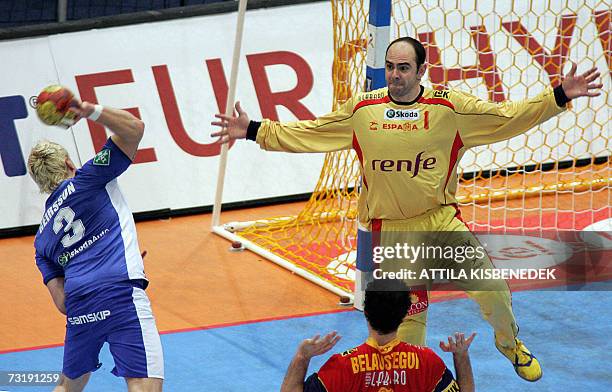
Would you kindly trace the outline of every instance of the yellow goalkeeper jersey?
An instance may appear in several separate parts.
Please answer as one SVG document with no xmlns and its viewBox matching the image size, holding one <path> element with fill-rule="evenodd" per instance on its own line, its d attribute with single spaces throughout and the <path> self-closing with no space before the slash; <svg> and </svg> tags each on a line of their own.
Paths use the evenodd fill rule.
<svg viewBox="0 0 612 392">
<path fill-rule="evenodd" d="M 422 87 L 418 98 L 408 103 L 394 102 L 385 88 L 357 95 L 341 106 L 338 110 L 313 120 L 284 123 L 264 119 L 257 132 L 256 141 L 265 150 L 293 152 L 327 152 L 353 148 L 361 163 L 362 185 L 359 202 L 359 221 L 367 227 L 372 219 L 394 220 L 411 218 L 443 205 L 456 204 L 457 176 L 457 165 L 465 151 L 471 147 L 490 144 L 514 137 L 564 111 L 567 105 L 558 107 L 551 87 L 535 97 L 517 102 L 491 103 L 462 92 L 453 90 L 434 90 Z"/>
</svg>

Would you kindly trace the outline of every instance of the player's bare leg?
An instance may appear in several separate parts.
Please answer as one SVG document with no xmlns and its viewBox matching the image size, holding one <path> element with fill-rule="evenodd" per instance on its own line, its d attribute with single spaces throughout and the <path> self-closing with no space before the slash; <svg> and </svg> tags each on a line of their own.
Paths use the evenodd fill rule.
<svg viewBox="0 0 612 392">
<path fill-rule="evenodd" d="M 52 392 L 81 392 L 84 388 L 89 380 L 91 375 L 91 371 L 75 379 L 71 379 L 67 377 L 63 374 L 60 375 L 60 379 L 58 384 Z"/>
<path fill-rule="evenodd" d="M 130 378 L 126 377 L 125 379 L 127 383 L 129 392 L 162 392 L 163 379 L 157 378 Z"/>
</svg>

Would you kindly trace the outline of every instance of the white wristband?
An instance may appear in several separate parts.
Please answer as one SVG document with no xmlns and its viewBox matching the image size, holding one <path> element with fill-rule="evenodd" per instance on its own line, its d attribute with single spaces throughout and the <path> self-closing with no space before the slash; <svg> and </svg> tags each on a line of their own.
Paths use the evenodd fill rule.
<svg viewBox="0 0 612 392">
<path fill-rule="evenodd" d="M 87 118 L 93 121 L 97 121 L 100 116 L 101 115 L 103 110 L 103 106 L 98 104 L 97 104 L 95 105 L 94 106 L 94 110 Z"/>
</svg>

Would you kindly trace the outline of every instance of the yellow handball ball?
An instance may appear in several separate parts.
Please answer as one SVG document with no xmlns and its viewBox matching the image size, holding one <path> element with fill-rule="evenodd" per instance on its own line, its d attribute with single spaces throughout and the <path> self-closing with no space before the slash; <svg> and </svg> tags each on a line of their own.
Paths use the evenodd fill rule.
<svg viewBox="0 0 612 392">
<path fill-rule="evenodd" d="M 51 85 L 44 88 L 37 97 L 37 102 L 36 111 L 39 118 L 42 122 L 48 125 L 71 126 L 74 122 L 73 120 L 75 116 L 73 112 L 68 111 L 73 101 L 74 96 L 72 92 L 65 87 L 58 85 Z"/>
</svg>

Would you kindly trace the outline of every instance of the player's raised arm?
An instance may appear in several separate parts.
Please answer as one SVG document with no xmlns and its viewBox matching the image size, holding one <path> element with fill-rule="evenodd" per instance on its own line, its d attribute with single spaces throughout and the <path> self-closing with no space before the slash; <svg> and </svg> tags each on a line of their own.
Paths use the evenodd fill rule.
<svg viewBox="0 0 612 392">
<path fill-rule="evenodd" d="M 112 141 L 129 157 L 133 160 L 140 142 L 144 133 L 144 123 L 139 119 L 130 113 L 124 110 L 115 109 L 110 107 L 105 107 L 87 102 L 76 101 L 74 106 L 70 110 L 74 111 L 79 118 L 87 118 L 103 125 L 109 129 L 113 134 L 111 137 Z"/>
<path fill-rule="evenodd" d="M 250 120 L 247 114 L 242 109 L 238 101 L 235 107 L 237 114 L 229 116 L 220 113 L 215 115 L 218 120 L 212 122 L 211 125 L 222 127 L 220 131 L 212 133 L 212 137 L 220 137 L 222 142 L 226 143 L 232 140 L 245 138 L 257 142 L 262 149 L 273 151 L 298 152 L 325 152 L 336 151 L 351 148 L 353 140 L 353 127 L 352 120 L 355 101 L 351 99 L 335 111 L 315 119 L 283 123 L 266 119 L 260 122 Z"/>
<path fill-rule="evenodd" d="M 568 100 L 585 96 L 591 97 L 595 97 L 601 94 L 600 90 L 604 84 L 595 82 L 601 75 L 596 67 L 592 68 L 580 75 L 576 75 L 577 65 L 576 63 L 572 63 L 572 67 L 568 73 L 563 79 L 561 86 Z"/>
<path fill-rule="evenodd" d="M 600 90 L 603 85 L 594 81 L 601 75 L 597 69 L 593 68 L 580 75 L 576 75 L 576 64 L 573 64 L 571 69 L 563 79 L 562 84 L 554 88 L 550 87 L 535 97 L 515 102 L 508 101 L 500 103 L 488 102 L 467 94 L 455 92 L 455 110 L 459 116 L 458 121 L 460 135 L 466 147 L 490 144 L 511 138 L 521 134 L 568 109 L 569 100 L 584 96 L 593 97 L 600 95 Z"/>
<path fill-rule="evenodd" d="M 304 380 L 311 358 L 325 353 L 332 349 L 341 338 L 334 330 L 321 338 L 317 335 L 310 339 L 305 339 L 298 348 L 295 355 L 292 360 L 287 371 L 281 387 L 281 392 L 300 392 L 304 391 Z"/>
<path fill-rule="evenodd" d="M 440 343 L 440 347 L 443 351 L 453 353 L 453 359 L 455 370 L 457 377 L 457 382 L 462 392 L 471 392 L 475 391 L 475 385 L 468 350 L 472 342 L 475 337 L 476 333 L 472 333 L 470 337 L 466 339 L 463 333 L 455 333 L 455 337 L 449 336 L 448 339 L 448 343 L 441 341 Z"/>
<path fill-rule="evenodd" d="M 241 107 L 240 102 L 236 102 L 235 109 L 238 114 L 237 116 L 234 115 L 228 116 L 224 114 L 218 113 L 215 116 L 218 120 L 212 122 L 211 125 L 221 127 L 221 130 L 210 134 L 214 137 L 220 137 L 222 143 L 226 143 L 232 140 L 247 138 L 247 132 L 250 122 L 248 115 Z"/>
</svg>

